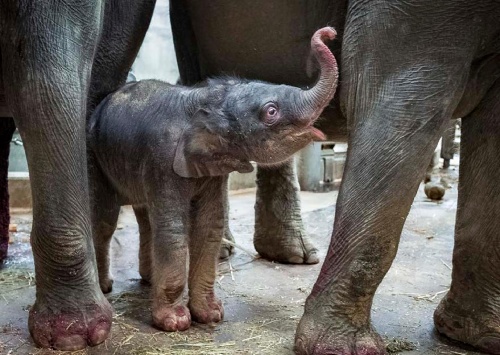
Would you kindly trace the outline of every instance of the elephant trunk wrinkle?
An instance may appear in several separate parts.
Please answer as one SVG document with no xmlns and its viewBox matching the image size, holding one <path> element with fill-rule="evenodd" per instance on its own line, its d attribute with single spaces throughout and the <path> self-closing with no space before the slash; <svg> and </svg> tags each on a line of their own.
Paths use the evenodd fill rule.
<svg viewBox="0 0 500 355">
<path fill-rule="evenodd" d="M 328 40 L 333 40 L 336 36 L 336 31 L 332 28 L 326 27 L 316 31 L 311 40 L 311 52 L 318 62 L 320 66 L 320 75 L 318 81 L 311 89 L 304 91 L 304 104 L 312 109 L 310 116 L 314 120 L 317 118 L 326 106 L 332 100 L 335 93 L 338 81 L 338 70 L 337 61 L 325 43 Z"/>
</svg>

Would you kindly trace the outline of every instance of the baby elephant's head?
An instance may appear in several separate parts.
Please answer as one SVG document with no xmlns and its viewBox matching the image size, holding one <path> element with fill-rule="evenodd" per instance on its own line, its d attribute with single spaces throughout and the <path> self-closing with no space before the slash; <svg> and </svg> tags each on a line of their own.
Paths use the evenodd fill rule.
<svg viewBox="0 0 500 355">
<path fill-rule="evenodd" d="M 277 85 L 231 78 L 211 79 L 202 87 L 195 89 L 197 106 L 182 135 L 177 148 L 174 164 L 175 173 L 185 177 L 195 177 L 225 175 L 232 171 L 249 172 L 253 170 L 250 160 L 265 165 L 277 165 L 287 160 L 296 152 L 315 140 L 324 140 L 324 134 L 312 125 L 334 96 L 338 79 L 337 62 L 323 41 L 335 39 L 335 31 L 329 27 L 318 30 L 313 36 L 311 42 L 312 53 L 319 63 L 321 73 L 316 84 L 308 90 L 285 85 Z"/>
</svg>

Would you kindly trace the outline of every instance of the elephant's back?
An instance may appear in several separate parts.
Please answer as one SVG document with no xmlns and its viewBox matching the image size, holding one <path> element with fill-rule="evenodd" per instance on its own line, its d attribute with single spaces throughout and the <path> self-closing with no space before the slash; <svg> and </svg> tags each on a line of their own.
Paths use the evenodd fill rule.
<svg viewBox="0 0 500 355">
<path fill-rule="evenodd" d="M 128 83 L 116 91 L 110 94 L 97 106 L 88 123 L 88 135 L 91 142 L 98 145 L 117 144 L 131 146 L 136 145 L 138 140 L 147 138 L 152 139 L 160 134 L 166 124 L 168 117 L 168 109 L 165 109 L 170 91 L 176 87 L 166 83 L 155 80 L 144 81 Z"/>
</svg>

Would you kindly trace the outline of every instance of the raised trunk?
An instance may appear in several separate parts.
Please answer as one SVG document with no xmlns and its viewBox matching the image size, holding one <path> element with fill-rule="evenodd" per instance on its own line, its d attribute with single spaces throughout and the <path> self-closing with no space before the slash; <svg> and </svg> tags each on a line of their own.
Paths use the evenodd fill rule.
<svg viewBox="0 0 500 355">
<path fill-rule="evenodd" d="M 326 27 L 316 31 L 311 40 L 311 52 L 318 62 L 320 67 L 320 75 L 316 84 L 310 89 L 304 91 L 304 107 L 312 119 L 316 119 L 322 111 L 331 101 L 335 93 L 338 81 L 338 66 L 335 58 L 329 49 L 325 44 L 325 41 L 332 40 L 336 37 L 336 31 L 330 27 Z"/>
</svg>

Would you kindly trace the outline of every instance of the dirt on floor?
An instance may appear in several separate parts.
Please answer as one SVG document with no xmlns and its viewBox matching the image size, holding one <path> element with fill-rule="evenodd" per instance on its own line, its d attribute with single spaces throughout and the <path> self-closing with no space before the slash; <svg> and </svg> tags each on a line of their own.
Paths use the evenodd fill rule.
<svg viewBox="0 0 500 355">
<path fill-rule="evenodd" d="M 282 265 L 257 258 L 252 244 L 254 191 L 232 195 L 230 224 L 238 245 L 249 252 L 238 249 L 230 261 L 220 262 L 216 290 L 225 307 L 225 320 L 215 326 L 195 324 L 186 332 L 166 333 L 153 327 L 151 323 L 149 287 L 141 284 L 138 272 L 138 230 L 133 213 L 129 207 L 124 208 L 112 242 L 113 272 L 115 280 L 113 291 L 107 296 L 115 311 L 111 336 L 103 345 L 70 354 L 127 354 L 146 355 L 169 354 L 293 354 L 293 341 L 295 329 L 302 314 L 304 302 L 319 272 L 321 265 Z M 448 174 L 450 186 L 443 201 L 433 202 L 426 198 L 421 187 L 415 199 L 404 229 L 397 258 L 377 292 L 373 307 L 372 317 L 374 325 L 387 342 L 387 348 L 390 353 L 420 354 L 476 354 L 445 339 L 435 332 L 432 321 L 432 313 L 450 285 L 452 247 L 457 193 L 457 166 L 452 166 Z M 35 298 L 35 280 L 29 238 L 31 223 L 31 213 L 21 211 L 13 214 L 12 222 L 17 224 L 17 232 L 13 232 L 9 258 L 0 270 L 0 354 L 55 354 L 59 352 L 39 349 L 34 346 L 27 330 L 28 311 Z M 324 260 L 332 229 L 335 203 L 337 195 L 336 191 L 328 193 L 301 193 L 306 229 L 320 252 L 320 258 Z"/>
</svg>

